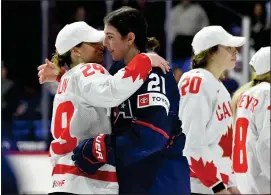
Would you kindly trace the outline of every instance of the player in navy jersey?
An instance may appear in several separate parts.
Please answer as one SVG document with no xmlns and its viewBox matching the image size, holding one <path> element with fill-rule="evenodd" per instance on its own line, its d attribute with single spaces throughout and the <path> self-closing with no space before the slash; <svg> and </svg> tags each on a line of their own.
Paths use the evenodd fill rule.
<svg viewBox="0 0 271 195">
<path fill-rule="evenodd" d="M 128 193 L 181 194 L 190 194 L 190 188 L 189 169 L 187 159 L 181 155 L 185 142 L 185 137 L 181 130 L 181 123 L 178 117 L 178 112 L 180 96 L 178 90 L 177 85 L 172 72 L 165 74 L 161 71 L 154 68 L 140 89 L 133 95 L 117 107 L 112 109 L 111 115 L 112 123 L 112 134 L 101 134 L 93 138 L 88 139 L 80 143 L 74 151 L 72 158 L 80 170 L 88 174 L 93 173 L 93 169 L 97 169 L 97 164 L 103 165 L 106 163 L 116 166 L 119 185 L 119 194 Z M 141 16 L 139 11 L 128 7 L 124 7 L 109 14 L 105 19 L 105 36 L 104 44 L 110 52 L 114 60 L 117 61 L 109 70 L 112 75 L 122 68 L 137 54 L 146 51 L 147 40 L 146 36 L 147 26 L 145 19 Z M 136 74 L 128 75 L 134 80 L 142 75 Z"/>
<path fill-rule="evenodd" d="M 73 157 L 76 163 L 83 171 L 88 172 L 92 163 L 105 162 L 116 166 L 119 185 L 119 193 L 163 193 L 186 194 L 190 194 L 189 166 L 186 158 L 182 156 L 182 152 L 185 142 L 185 137 L 181 132 L 181 123 L 178 118 L 178 110 L 180 97 L 177 85 L 172 72 L 165 74 L 161 71 L 157 69 L 153 69 L 140 89 L 124 102 L 112 110 L 111 116 L 112 120 L 112 128 L 113 134 L 107 135 L 101 135 L 96 138 L 92 138 L 82 143 L 75 149 Z M 118 39 L 127 37 L 129 46 L 129 38 L 134 41 L 134 53 L 146 51 L 146 31 L 147 25 L 145 19 L 140 15 L 139 11 L 131 8 L 125 7 L 111 12 L 105 19 L 105 36 L 104 44 L 111 53 L 114 61 L 118 61 L 123 60 L 123 65 L 119 62 L 115 63 L 111 68 L 111 73 L 125 66 L 132 54 L 129 51 L 125 54 L 120 53 L 126 48 L 120 48 L 122 44 L 118 43 Z M 102 153 L 103 159 L 99 159 L 95 153 L 97 150 L 97 145 L 99 145 L 98 150 Z M 139 75 L 130 75 L 135 79 Z M 79 156 L 84 156 L 83 160 Z M 88 166 L 86 162 L 91 162 Z"/>
</svg>

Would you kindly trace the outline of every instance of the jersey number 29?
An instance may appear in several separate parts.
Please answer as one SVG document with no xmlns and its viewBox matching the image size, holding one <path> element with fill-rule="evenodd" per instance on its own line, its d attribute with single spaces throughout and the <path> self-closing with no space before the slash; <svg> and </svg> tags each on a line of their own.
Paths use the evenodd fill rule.
<svg viewBox="0 0 271 195">
<path fill-rule="evenodd" d="M 53 135 L 55 139 L 60 139 L 61 141 L 59 142 L 51 143 L 51 148 L 54 153 L 58 155 L 61 155 L 72 152 L 73 150 L 77 145 L 77 140 L 76 138 L 72 138 L 70 134 L 70 122 L 72 117 L 74 113 L 74 107 L 71 101 L 67 101 L 58 105 L 58 106 L 55 113 L 55 117 L 53 119 L 54 123 L 54 127 L 55 128 L 51 129 Z"/>
</svg>

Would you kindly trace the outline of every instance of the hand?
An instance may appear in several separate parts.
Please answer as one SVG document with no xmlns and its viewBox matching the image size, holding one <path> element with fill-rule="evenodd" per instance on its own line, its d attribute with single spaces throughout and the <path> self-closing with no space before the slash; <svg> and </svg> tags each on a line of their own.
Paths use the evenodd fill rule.
<svg viewBox="0 0 271 195">
<path fill-rule="evenodd" d="M 165 74 L 170 71 L 169 61 L 168 63 L 165 59 L 158 55 L 153 53 L 145 53 L 145 55 L 146 55 L 150 58 L 152 66 L 153 67 L 160 67 L 164 73 Z"/>
<path fill-rule="evenodd" d="M 86 156 L 82 154 L 85 149 L 89 149 L 90 153 L 91 153 L 92 149 L 88 146 L 92 144 L 93 138 L 83 141 L 74 149 L 72 157 L 71 157 L 74 162 L 75 166 L 82 172 L 86 174 L 86 175 L 93 174 L 102 166 L 106 163 L 98 162 L 97 160 L 93 159 L 91 160 L 85 157 Z"/>
<path fill-rule="evenodd" d="M 58 66 L 51 62 L 47 59 L 45 60 L 45 64 L 39 66 L 38 68 L 39 72 L 38 71 L 39 80 L 40 84 L 42 84 L 46 82 L 52 82 L 56 81 L 56 79 L 60 72 L 60 68 Z"/>
<path fill-rule="evenodd" d="M 235 187 L 229 187 L 227 190 L 232 194 L 241 194 L 241 193 L 238 188 L 234 186 Z"/>
<path fill-rule="evenodd" d="M 109 135 L 101 134 L 93 138 L 91 138 L 83 141 L 75 148 L 73 152 L 72 159 L 77 167 L 79 168 L 79 170 L 85 173 L 89 174 L 93 174 L 102 166 L 107 163 L 112 164 L 114 164 L 114 156 L 112 150 L 113 149 L 107 146 L 110 145 L 106 143 L 106 137 Z"/>
<path fill-rule="evenodd" d="M 228 190 L 224 189 L 220 191 L 214 194 L 231 194 Z"/>
</svg>

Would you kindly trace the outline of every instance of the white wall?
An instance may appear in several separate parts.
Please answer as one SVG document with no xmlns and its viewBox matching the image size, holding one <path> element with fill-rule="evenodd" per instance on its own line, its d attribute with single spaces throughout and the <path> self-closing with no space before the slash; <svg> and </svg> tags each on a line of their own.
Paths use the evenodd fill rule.
<svg viewBox="0 0 271 195">
<path fill-rule="evenodd" d="M 20 192 L 20 193 L 33 194 L 47 194 L 49 189 L 52 184 L 51 179 L 52 167 L 49 159 L 48 154 L 28 153 L 30 154 L 24 153 L 19 153 L 17 154 L 10 154 L 8 155 L 8 159 L 14 171 L 18 184 Z"/>
</svg>

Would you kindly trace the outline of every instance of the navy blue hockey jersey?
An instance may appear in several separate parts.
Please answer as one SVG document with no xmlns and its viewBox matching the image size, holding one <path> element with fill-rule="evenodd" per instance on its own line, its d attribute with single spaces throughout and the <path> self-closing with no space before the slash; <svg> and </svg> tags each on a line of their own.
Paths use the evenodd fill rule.
<svg viewBox="0 0 271 195">
<path fill-rule="evenodd" d="M 165 74 L 158 68 L 154 68 L 147 79 L 138 91 L 116 108 L 113 108 L 111 113 L 112 121 L 112 129 L 115 136 L 116 160 L 116 165 L 120 189 L 120 193 L 149 193 L 160 194 L 173 193 L 190 194 L 190 184 L 189 169 L 187 159 L 181 155 L 185 142 L 185 137 L 183 134 L 174 148 L 165 149 L 169 138 L 175 134 L 175 129 L 180 129 L 180 127 L 174 127 L 178 118 L 178 113 L 180 96 L 176 82 L 172 72 Z M 110 73 L 113 74 L 125 66 L 123 62 L 117 62 L 111 66 Z"/>
</svg>

